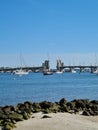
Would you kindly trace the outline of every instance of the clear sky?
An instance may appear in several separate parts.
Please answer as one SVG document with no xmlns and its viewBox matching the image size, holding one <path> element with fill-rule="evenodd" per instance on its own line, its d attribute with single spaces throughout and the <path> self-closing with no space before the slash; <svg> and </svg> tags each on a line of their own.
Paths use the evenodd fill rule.
<svg viewBox="0 0 98 130">
<path fill-rule="evenodd" d="M 0 66 L 15 66 L 19 65 L 19 57 L 20 53 L 22 53 L 25 60 L 28 65 L 36 65 L 34 66 L 40 65 L 45 59 L 49 58 L 52 64 L 55 64 L 57 58 L 61 58 L 65 64 L 85 64 L 89 63 L 90 64 L 96 62 L 96 60 L 98 56 L 98 0 L 0 0 Z"/>
</svg>

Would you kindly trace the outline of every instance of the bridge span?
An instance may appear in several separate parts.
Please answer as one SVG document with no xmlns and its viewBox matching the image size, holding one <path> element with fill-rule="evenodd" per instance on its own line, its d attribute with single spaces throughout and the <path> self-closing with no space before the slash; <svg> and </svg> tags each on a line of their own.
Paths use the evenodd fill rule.
<svg viewBox="0 0 98 130">
<path fill-rule="evenodd" d="M 96 69 L 97 71 L 98 67 L 98 66 L 89 65 L 91 66 L 87 65 L 86 66 L 82 65 L 76 65 L 72 66 L 73 65 L 69 66 L 66 66 L 60 67 L 61 70 L 66 69 L 64 70 L 69 69 L 70 71 L 74 69 L 79 69 L 81 73 L 83 70 L 89 69 L 92 74 Z"/>
</svg>

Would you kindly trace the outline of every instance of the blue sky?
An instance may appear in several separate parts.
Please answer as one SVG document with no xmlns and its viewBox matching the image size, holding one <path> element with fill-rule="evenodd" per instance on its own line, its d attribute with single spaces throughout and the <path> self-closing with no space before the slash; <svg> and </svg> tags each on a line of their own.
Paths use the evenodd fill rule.
<svg viewBox="0 0 98 130">
<path fill-rule="evenodd" d="M 51 60 L 51 65 L 55 64 L 57 58 L 61 58 L 65 64 L 88 64 L 86 63 L 92 64 L 94 63 L 97 56 L 98 50 L 98 0 L 0 0 L 0 66 L 15 66 L 19 65 L 19 56 L 21 51 L 27 64 L 33 66 L 31 65 L 37 66 L 41 64 L 47 57 Z"/>
</svg>

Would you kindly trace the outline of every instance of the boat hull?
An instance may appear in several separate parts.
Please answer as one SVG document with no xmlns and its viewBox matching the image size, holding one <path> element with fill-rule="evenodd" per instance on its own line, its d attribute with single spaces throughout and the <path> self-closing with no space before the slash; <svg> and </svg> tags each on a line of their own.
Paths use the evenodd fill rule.
<svg viewBox="0 0 98 130">
<path fill-rule="evenodd" d="M 43 72 L 43 75 L 52 75 L 54 73 L 50 71 L 46 71 L 48 72 Z"/>
</svg>

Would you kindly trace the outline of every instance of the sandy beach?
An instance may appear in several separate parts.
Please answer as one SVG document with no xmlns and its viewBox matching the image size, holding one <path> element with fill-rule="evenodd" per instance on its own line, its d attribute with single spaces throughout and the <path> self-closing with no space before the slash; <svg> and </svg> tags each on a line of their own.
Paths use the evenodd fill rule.
<svg viewBox="0 0 98 130">
<path fill-rule="evenodd" d="M 41 118 L 45 115 L 41 113 L 37 113 L 33 114 L 34 118 L 32 118 L 28 119 L 30 120 L 26 120 L 19 122 L 15 125 L 18 127 L 13 130 L 98 130 L 98 116 L 88 116 L 78 115 L 66 113 L 51 113 L 47 115 L 51 117 L 52 118 Z"/>
</svg>

